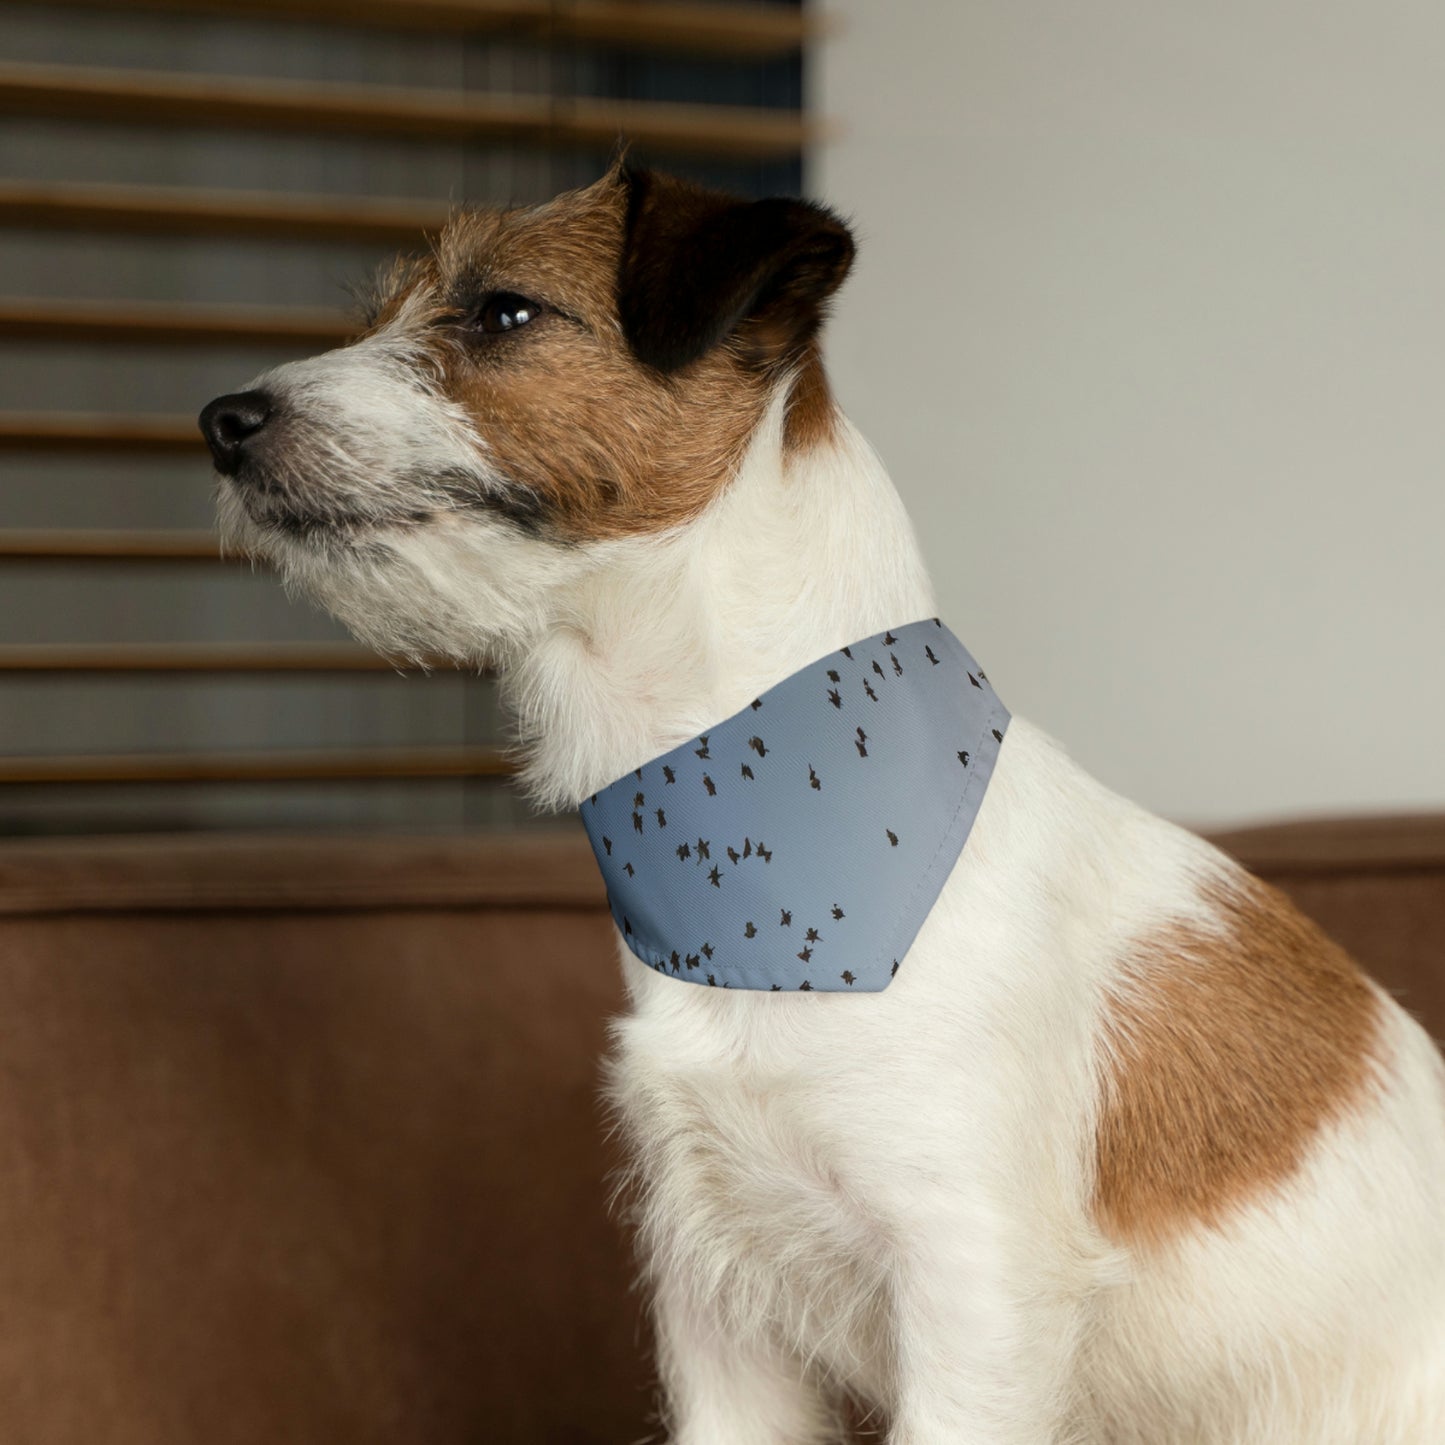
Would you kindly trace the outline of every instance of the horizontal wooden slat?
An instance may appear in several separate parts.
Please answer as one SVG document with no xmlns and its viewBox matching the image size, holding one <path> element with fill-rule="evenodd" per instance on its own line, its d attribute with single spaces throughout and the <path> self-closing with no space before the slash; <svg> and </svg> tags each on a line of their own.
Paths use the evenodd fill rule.
<svg viewBox="0 0 1445 1445">
<path fill-rule="evenodd" d="M 344 313 L 316 308 L 270 309 L 246 306 L 195 306 L 187 304 L 0 298 L 0 338 L 39 341 L 249 346 L 312 348 L 335 346 L 357 331 L 356 323 Z"/>
<path fill-rule="evenodd" d="M 797 8 L 773 5 L 716 3 L 702 4 L 652 0 L 60 0 L 80 8 L 147 9 L 309 21 L 361 27 L 483 35 L 679 51 L 698 54 L 764 57 L 793 53 L 821 29 Z"/>
<path fill-rule="evenodd" d="M 0 917 L 96 911 L 115 913 L 216 909 L 266 912 L 410 908 L 590 909 L 606 919 L 605 889 L 587 839 L 575 816 L 546 831 L 445 835 L 376 833 L 225 833 L 0 839 Z"/>
<path fill-rule="evenodd" d="M 195 417 L 183 416 L 76 413 L 0 413 L 0 450 L 27 450 L 47 452 L 170 453 L 202 454 L 205 446 Z"/>
<path fill-rule="evenodd" d="M 799 113 L 779 110 L 535 95 L 502 96 L 428 89 L 251 79 L 132 70 L 9 63 L 0 65 L 0 113 L 185 127 L 381 135 L 453 143 L 493 142 L 610 150 L 624 137 L 654 152 L 758 160 L 797 156 L 821 132 Z"/>
<path fill-rule="evenodd" d="M 243 236 L 282 241 L 326 240 L 410 247 L 443 227 L 450 211 L 446 206 L 415 202 L 358 198 L 321 199 L 264 192 L 10 181 L 0 181 L 0 225 L 118 233 Z"/>
<path fill-rule="evenodd" d="M 162 754 L 100 754 L 0 757 L 0 785 L 345 781 L 393 779 L 452 779 L 511 776 L 514 765 L 497 749 L 473 747 L 422 748 Z"/>
<path fill-rule="evenodd" d="M 23 530 L 0 530 L 0 561 L 91 561 L 216 562 L 222 560 L 216 535 L 206 531 Z"/>
<path fill-rule="evenodd" d="M 1271 878 L 1445 869 L 1445 814 L 1423 812 L 1411 814 L 1362 815 L 1300 819 L 1212 832 L 1210 840 L 1250 868 Z"/>
<path fill-rule="evenodd" d="M 188 673 L 367 673 L 404 671 L 406 667 L 360 647 L 325 643 L 157 644 L 24 644 L 0 645 L 0 674 Z"/>
<path fill-rule="evenodd" d="M 370 833 L 228 833 L 0 839 L 0 915 L 217 909 L 255 911 L 419 907 L 593 908 L 605 917 L 604 887 L 585 836 L 574 817 L 546 833 L 435 835 Z M 1331 873 L 1375 875 L 1383 858 L 1403 860 L 1408 871 L 1445 872 L 1445 814 L 1401 818 L 1329 819 L 1215 835 L 1221 845 L 1250 840 L 1242 856 L 1271 876 L 1317 870 L 1322 862 L 1316 834 L 1328 840 L 1324 852 Z"/>
</svg>

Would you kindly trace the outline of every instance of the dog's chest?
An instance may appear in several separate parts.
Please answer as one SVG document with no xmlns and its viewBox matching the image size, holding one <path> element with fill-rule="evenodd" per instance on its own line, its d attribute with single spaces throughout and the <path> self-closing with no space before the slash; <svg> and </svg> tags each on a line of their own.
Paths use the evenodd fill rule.
<svg viewBox="0 0 1445 1445">
<path fill-rule="evenodd" d="M 765 1332 L 836 1372 L 871 1382 L 883 1355 L 886 1239 L 871 1215 L 857 1167 L 857 1098 L 847 1083 L 829 1082 L 830 1071 L 756 1060 L 705 1061 L 693 1050 L 668 1045 L 666 1023 L 643 1012 L 620 1024 L 612 1074 L 614 1100 L 623 1118 L 637 1168 L 643 1224 L 653 1257 L 660 1247 L 736 1325 Z"/>
</svg>

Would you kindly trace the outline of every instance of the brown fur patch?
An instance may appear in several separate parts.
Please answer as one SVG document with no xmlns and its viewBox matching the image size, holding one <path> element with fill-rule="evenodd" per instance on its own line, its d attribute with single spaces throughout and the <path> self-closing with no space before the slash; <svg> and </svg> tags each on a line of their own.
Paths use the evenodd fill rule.
<svg viewBox="0 0 1445 1445">
<path fill-rule="evenodd" d="M 816 343 L 810 343 L 799 367 L 787 405 L 784 440 L 786 449 L 796 452 L 806 451 L 833 440 L 837 418 L 837 409 Z"/>
<path fill-rule="evenodd" d="M 1242 873 L 1211 896 L 1220 926 L 1217 932 L 1191 923 L 1177 923 L 1135 946 L 1130 981 L 1116 992 L 1104 1025 L 1109 1053 L 1096 1138 L 1095 1214 L 1110 1235 L 1136 1243 L 1159 1243 L 1192 1224 L 1219 1226 L 1231 1210 L 1282 1184 L 1297 1170 L 1322 1126 L 1347 1114 L 1368 1092 L 1380 1024 L 1380 1002 L 1355 964 L 1277 891 Z"/>
<path fill-rule="evenodd" d="M 472 417 L 492 467 L 519 493 L 517 515 L 531 514 L 553 534 L 573 541 L 611 538 L 668 529 L 694 518 L 731 480 L 767 403 L 774 374 L 751 363 L 742 338 L 725 341 L 679 371 L 666 375 L 637 359 L 627 342 L 618 317 L 618 281 L 629 199 L 620 171 L 593 186 L 536 208 L 511 211 L 479 210 L 457 214 L 441 237 L 433 260 L 413 268 L 380 303 L 379 320 L 413 335 L 431 354 L 444 391 Z M 810 347 L 789 412 L 788 440 L 815 442 L 824 436 L 833 410 L 816 348 Z M 465 318 L 489 293 L 514 292 L 543 304 L 539 317 L 512 333 L 483 337 L 467 333 Z"/>
<path fill-rule="evenodd" d="M 732 475 L 766 402 L 764 387 L 721 348 L 678 378 L 659 378 L 631 355 L 618 326 L 615 296 L 626 199 L 615 174 L 592 187 L 529 210 L 463 212 L 446 230 L 438 248 L 434 288 L 437 310 L 462 312 L 491 291 L 512 291 L 539 301 L 546 309 L 537 320 L 511 334 L 470 344 L 454 337 L 437 356 L 445 392 L 465 408 L 487 446 L 488 459 L 508 482 L 527 492 L 550 529 L 570 540 L 598 539 L 661 530 L 688 521 L 707 505 Z"/>
</svg>

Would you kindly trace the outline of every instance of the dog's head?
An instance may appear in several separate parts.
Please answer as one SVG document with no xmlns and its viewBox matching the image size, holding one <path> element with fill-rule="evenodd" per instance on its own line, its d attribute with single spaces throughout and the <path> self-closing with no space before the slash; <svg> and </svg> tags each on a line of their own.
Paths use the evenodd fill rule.
<svg viewBox="0 0 1445 1445">
<path fill-rule="evenodd" d="M 220 519 L 228 544 L 272 561 L 370 641 L 401 654 L 504 655 L 537 612 L 537 593 L 584 569 L 602 549 L 684 527 L 726 487 L 779 386 L 791 387 L 789 433 L 802 446 L 825 431 L 831 410 L 814 340 L 828 300 L 852 264 L 853 246 L 847 227 L 827 210 L 791 199 L 744 202 L 664 175 L 618 167 L 596 184 L 535 208 L 459 212 L 429 255 L 397 265 L 380 285 L 367 328 L 355 342 L 316 358 L 279 367 L 205 407 L 200 421 L 218 470 Z"/>
</svg>

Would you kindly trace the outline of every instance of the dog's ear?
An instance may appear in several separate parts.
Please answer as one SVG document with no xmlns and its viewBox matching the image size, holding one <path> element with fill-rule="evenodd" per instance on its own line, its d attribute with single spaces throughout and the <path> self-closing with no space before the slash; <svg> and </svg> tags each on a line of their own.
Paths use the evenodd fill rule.
<svg viewBox="0 0 1445 1445">
<path fill-rule="evenodd" d="M 627 213 L 618 281 L 619 316 L 626 339 L 639 360 L 663 373 L 675 372 L 733 336 L 746 362 L 764 367 L 788 362 L 800 354 L 823 320 L 828 299 L 847 275 L 855 250 L 847 225 L 823 207 L 785 197 L 747 202 L 662 174 L 623 167 L 619 179 L 627 189 Z"/>
</svg>

